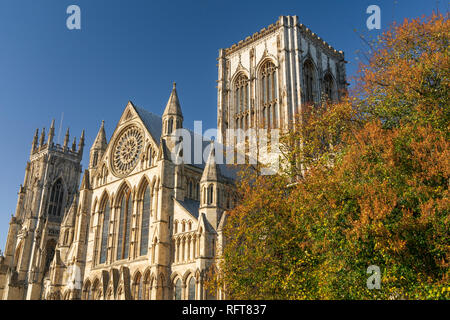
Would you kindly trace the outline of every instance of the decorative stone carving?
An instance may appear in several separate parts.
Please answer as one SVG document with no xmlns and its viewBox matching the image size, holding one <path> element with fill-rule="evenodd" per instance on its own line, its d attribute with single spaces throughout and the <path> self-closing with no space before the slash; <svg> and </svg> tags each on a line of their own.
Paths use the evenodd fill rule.
<svg viewBox="0 0 450 320">
<path fill-rule="evenodd" d="M 141 130 L 136 126 L 132 125 L 123 130 L 116 140 L 116 141 L 112 150 L 111 160 L 111 164 L 113 171 L 116 176 L 122 177 L 126 175 L 132 171 L 138 163 L 139 157 L 142 152 L 144 143 L 144 136 Z"/>
</svg>

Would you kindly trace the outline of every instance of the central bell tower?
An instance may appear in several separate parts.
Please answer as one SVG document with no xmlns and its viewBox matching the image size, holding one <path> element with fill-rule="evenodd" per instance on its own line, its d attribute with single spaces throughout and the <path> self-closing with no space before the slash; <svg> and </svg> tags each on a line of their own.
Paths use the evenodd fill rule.
<svg viewBox="0 0 450 320">
<path fill-rule="evenodd" d="M 219 50 L 217 87 L 218 99 L 217 115 L 218 135 L 219 142 L 228 145 L 233 144 L 233 140 L 227 141 L 227 129 L 231 134 L 234 130 L 263 129 L 270 130 L 274 129 L 285 130 L 297 119 L 296 115 L 302 113 L 308 104 L 318 104 L 324 99 L 339 100 L 346 88 L 345 61 L 343 52 L 335 49 L 299 21 L 298 16 L 280 16 L 276 22 L 246 38 L 228 48 Z"/>
</svg>

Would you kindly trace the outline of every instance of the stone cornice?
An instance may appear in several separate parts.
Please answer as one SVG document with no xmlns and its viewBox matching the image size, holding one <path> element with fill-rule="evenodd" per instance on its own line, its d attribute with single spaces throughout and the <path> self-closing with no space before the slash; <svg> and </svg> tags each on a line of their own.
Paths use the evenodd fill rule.
<svg viewBox="0 0 450 320">
<path fill-rule="evenodd" d="M 228 48 L 224 49 L 225 56 L 232 54 L 244 47 L 261 39 L 268 35 L 277 31 L 284 26 L 281 23 L 281 18 L 275 23 L 270 25 L 266 28 L 261 29 L 260 31 L 255 33 L 251 36 L 249 36 Z M 307 27 L 300 23 L 298 23 L 294 26 L 299 28 L 302 35 L 310 41 L 317 47 L 319 47 L 325 51 L 326 53 L 340 61 L 340 60 L 344 60 L 344 52 L 336 50 L 329 44 L 314 33 Z M 292 28 L 292 26 L 286 25 L 286 28 Z"/>
<path fill-rule="evenodd" d="M 302 35 L 313 43 L 316 47 L 320 47 L 321 48 L 327 53 L 339 60 L 344 60 L 344 53 L 343 51 L 339 51 L 335 49 L 329 44 L 318 36 L 318 35 L 313 32 L 307 27 L 304 25 L 300 23 L 300 24 L 295 25 L 300 28 L 300 31 Z"/>
<path fill-rule="evenodd" d="M 276 31 L 280 28 L 280 23 L 278 20 L 275 24 L 271 24 L 266 28 L 261 29 L 260 31 L 255 33 L 251 36 L 246 37 L 245 40 L 242 40 L 237 43 L 233 44 L 231 47 L 224 49 L 225 55 L 228 55 L 233 53 L 237 51 L 243 47 L 260 39 Z"/>
</svg>

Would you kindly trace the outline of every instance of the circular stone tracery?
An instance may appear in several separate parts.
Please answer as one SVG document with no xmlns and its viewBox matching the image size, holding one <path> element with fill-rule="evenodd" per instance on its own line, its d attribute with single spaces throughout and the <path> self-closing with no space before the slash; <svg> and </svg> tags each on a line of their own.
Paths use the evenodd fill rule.
<svg viewBox="0 0 450 320">
<path fill-rule="evenodd" d="M 113 149 L 112 162 L 112 166 L 113 170 L 116 175 L 123 176 L 127 174 L 132 171 L 135 167 L 138 161 L 140 155 L 143 149 L 143 135 L 140 129 L 135 126 L 131 126 L 124 130 L 119 136 L 116 141 Z"/>
</svg>

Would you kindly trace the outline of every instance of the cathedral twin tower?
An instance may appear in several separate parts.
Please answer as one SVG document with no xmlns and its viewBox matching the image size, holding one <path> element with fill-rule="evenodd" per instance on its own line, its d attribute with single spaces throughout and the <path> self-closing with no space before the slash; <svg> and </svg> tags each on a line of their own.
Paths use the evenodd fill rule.
<svg viewBox="0 0 450 320">
<path fill-rule="evenodd" d="M 222 229 L 226 221 L 227 211 L 233 207 L 236 171 L 217 162 L 214 147 L 207 139 L 203 139 L 203 147 L 210 156 L 204 162 L 175 163 L 169 155 L 174 151 L 173 134 L 176 129 L 183 128 L 183 115 L 175 84 L 161 118 L 156 115 L 128 102 L 108 143 L 103 122 L 90 150 L 89 165 L 79 185 L 84 144 L 84 131 L 77 146 L 76 139 L 70 146 L 68 131 L 62 146 L 54 143 L 54 121 L 46 139 L 44 131 L 35 134 L 23 184 L 20 188 L 15 215 L 11 218 L 4 256 L 0 256 L 0 299 L 223 299 L 227 296 L 220 290 L 210 293 L 204 286 L 207 271 L 220 253 L 224 244 Z M 218 78 L 218 140 L 227 145 L 226 131 L 230 129 L 269 128 L 286 129 L 307 104 L 315 104 L 324 99 L 339 100 L 346 87 L 344 54 L 334 49 L 298 21 L 297 16 L 281 16 L 277 22 L 230 47 L 219 51 Z"/>
</svg>

